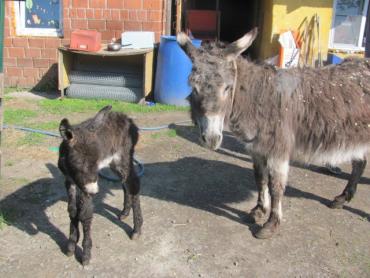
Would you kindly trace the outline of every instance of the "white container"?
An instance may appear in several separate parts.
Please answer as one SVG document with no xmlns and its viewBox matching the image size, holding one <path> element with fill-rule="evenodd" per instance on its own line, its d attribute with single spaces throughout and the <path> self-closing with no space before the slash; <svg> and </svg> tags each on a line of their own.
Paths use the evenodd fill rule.
<svg viewBox="0 0 370 278">
<path fill-rule="evenodd" d="M 123 32 L 121 35 L 121 43 L 123 48 L 131 48 L 135 49 L 148 48 L 153 48 L 154 44 L 154 32 L 150 32 L 144 31 L 145 32 L 140 31 L 134 32 L 136 31 L 131 31 L 129 32 Z"/>
</svg>

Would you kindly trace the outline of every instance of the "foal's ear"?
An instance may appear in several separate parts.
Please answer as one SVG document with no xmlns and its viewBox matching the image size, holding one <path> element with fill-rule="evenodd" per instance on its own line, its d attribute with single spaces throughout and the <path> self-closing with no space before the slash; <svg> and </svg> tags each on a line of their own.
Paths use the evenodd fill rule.
<svg viewBox="0 0 370 278">
<path fill-rule="evenodd" d="M 59 131 L 63 139 L 68 141 L 72 140 L 74 136 L 72 128 L 68 120 L 68 119 L 65 118 L 60 122 Z"/>
<path fill-rule="evenodd" d="M 177 35 L 177 41 L 180 46 L 187 55 L 193 62 L 195 58 L 198 50 L 197 49 L 192 43 L 190 39 L 185 33 L 181 32 Z"/>
<path fill-rule="evenodd" d="M 258 29 L 259 28 L 255 27 L 241 38 L 227 46 L 225 50 L 225 55 L 228 61 L 234 60 L 243 52 L 250 47 L 250 46 L 258 35 Z"/>
<path fill-rule="evenodd" d="M 112 107 L 113 106 L 109 105 L 107 106 L 106 106 L 99 111 L 94 118 L 94 123 L 96 124 L 100 124 L 102 123 L 104 118 L 107 113 L 111 111 Z"/>
</svg>

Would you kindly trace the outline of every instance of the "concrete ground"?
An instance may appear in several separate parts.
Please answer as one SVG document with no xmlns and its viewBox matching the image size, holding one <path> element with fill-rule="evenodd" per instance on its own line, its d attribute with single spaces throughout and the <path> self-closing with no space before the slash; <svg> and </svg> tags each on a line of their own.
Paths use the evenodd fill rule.
<svg viewBox="0 0 370 278">
<path fill-rule="evenodd" d="M 100 179 L 100 192 L 95 197 L 95 213 L 92 230 L 93 244 L 91 264 L 85 268 L 80 265 L 81 249 L 77 250 L 75 257 L 67 257 L 64 252 L 69 230 L 69 222 L 63 178 L 56 166 L 57 154 L 52 147 L 58 147 L 59 139 L 49 138 L 36 146 L 21 147 L 12 144 L 24 133 L 9 129 L 4 132 L 4 156 L 0 194 L 0 207 L 10 224 L 0 229 L 0 277 L 370 277 L 370 169 L 367 168 L 354 200 L 341 210 L 328 209 L 327 205 L 332 198 L 342 192 L 350 171 L 349 164 L 342 167 L 343 173 L 337 177 L 316 166 L 292 166 L 283 206 L 284 218 L 279 233 L 270 240 L 257 240 L 251 233 L 259 227 L 245 222 L 246 213 L 256 204 L 256 190 L 250 157 L 244 153 L 242 146 L 232 137 L 227 135 L 220 151 L 212 152 L 198 145 L 196 129 L 186 125 L 172 125 L 172 131 L 142 132 L 136 155 L 145 165 L 145 173 L 141 180 L 141 202 L 144 220 L 142 238 L 132 242 L 128 236 L 132 229 L 132 215 L 122 223 L 115 215 L 122 209 L 123 196 L 120 184 Z M 134 115 L 139 126 L 152 126 L 189 118 L 186 112 L 170 112 L 158 114 Z"/>
</svg>

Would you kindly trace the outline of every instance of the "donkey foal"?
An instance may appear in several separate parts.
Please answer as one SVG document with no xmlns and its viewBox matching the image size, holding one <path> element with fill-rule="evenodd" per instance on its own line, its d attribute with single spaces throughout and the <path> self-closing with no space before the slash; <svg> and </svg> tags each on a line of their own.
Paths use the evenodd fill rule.
<svg viewBox="0 0 370 278">
<path fill-rule="evenodd" d="M 73 255 L 79 238 L 78 222 L 82 222 L 83 232 L 83 246 L 82 264 L 86 265 L 90 262 L 92 245 L 91 234 L 91 226 L 93 215 L 93 207 L 92 198 L 98 191 L 98 170 L 108 166 L 122 179 L 122 184 L 124 195 L 124 207 L 119 216 L 121 220 L 128 216 L 132 207 L 133 210 L 134 228 L 131 238 L 135 240 L 140 234 L 143 221 L 141 211 L 139 198 L 140 182 L 133 165 L 134 148 L 138 140 L 138 129 L 131 119 L 124 114 L 110 111 L 112 106 L 107 106 L 98 112 L 96 116 L 77 125 L 72 126 L 66 118 L 61 121 L 59 129 L 63 140 L 60 146 L 58 165 L 65 177 L 65 184 L 68 195 L 68 210 L 70 218 L 70 234 L 67 249 L 67 255 Z"/>
</svg>

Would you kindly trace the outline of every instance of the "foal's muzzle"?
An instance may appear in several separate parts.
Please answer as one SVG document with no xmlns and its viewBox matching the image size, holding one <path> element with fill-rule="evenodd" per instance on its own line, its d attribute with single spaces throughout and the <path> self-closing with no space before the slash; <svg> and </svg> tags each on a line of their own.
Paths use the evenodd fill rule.
<svg viewBox="0 0 370 278">
<path fill-rule="evenodd" d="M 221 135 L 219 134 L 206 135 L 203 133 L 202 135 L 201 133 L 201 138 L 200 138 L 202 145 L 212 150 L 216 150 L 221 146 L 222 140 L 222 133 Z"/>
</svg>

